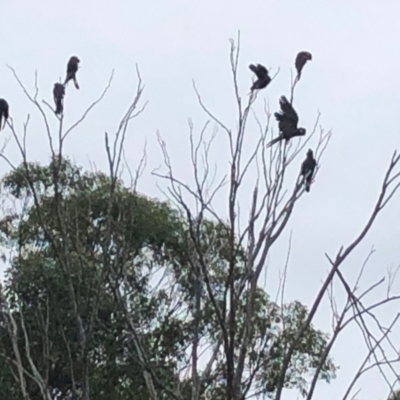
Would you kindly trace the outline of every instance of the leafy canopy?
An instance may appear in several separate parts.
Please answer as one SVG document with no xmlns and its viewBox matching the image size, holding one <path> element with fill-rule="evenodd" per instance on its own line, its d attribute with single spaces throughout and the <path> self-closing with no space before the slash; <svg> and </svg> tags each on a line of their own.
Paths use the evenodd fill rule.
<svg viewBox="0 0 400 400">
<path fill-rule="evenodd" d="M 135 326 L 159 386 L 173 390 L 180 381 L 181 393 L 190 392 L 190 379 L 181 374 L 190 363 L 190 348 L 196 328 L 203 347 L 217 344 L 220 333 L 219 324 L 203 283 L 197 279 L 199 272 L 195 261 L 190 229 L 178 210 L 173 209 L 168 203 L 146 198 L 100 172 L 85 171 L 67 159 L 55 158 L 45 167 L 37 163 L 22 164 L 2 179 L 2 196 L 15 206 L 0 222 L 1 242 L 11 253 L 3 291 L 6 301 L 5 308 L 15 320 L 18 328 L 18 342 L 25 371 L 31 371 L 23 329 L 24 324 L 30 345 L 30 356 L 52 393 L 68 394 L 87 370 L 90 379 L 91 397 L 98 399 L 148 399 L 140 355 L 132 342 L 128 327 L 128 317 Z M 291 342 L 307 316 L 307 308 L 297 301 L 280 306 L 261 288 L 257 289 L 253 338 L 246 362 L 247 377 L 256 373 L 253 390 L 272 395 L 276 388 L 279 370 L 287 344 Z M 206 261 L 215 299 L 222 304 L 227 276 L 229 252 L 227 226 L 207 219 L 198 224 L 197 234 Z M 314 371 L 327 345 L 327 335 L 311 326 L 307 330 L 297 347 L 286 377 L 285 387 L 305 388 L 308 374 Z M 19 398 L 19 387 L 11 375 L 16 374 L 15 355 L 9 332 L 10 324 L 3 312 L 0 327 L 0 379 L 11 400 Z M 224 352 L 217 355 L 210 379 L 204 383 L 202 390 L 217 399 L 224 396 L 225 368 Z M 246 310 L 244 301 L 237 305 L 236 332 L 237 354 Z M 323 366 L 320 377 L 328 382 L 335 376 L 336 365 L 329 358 Z M 235 279 L 239 280 L 244 273 L 245 250 L 241 250 L 236 258 Z M 37 383 L 27 375 L 27 389 L 32 398 L 39 398 L 40 390 Z M 198 288 L 201 294 L 201 311 L 197 313 L 194 305 Z"/>
</svg>

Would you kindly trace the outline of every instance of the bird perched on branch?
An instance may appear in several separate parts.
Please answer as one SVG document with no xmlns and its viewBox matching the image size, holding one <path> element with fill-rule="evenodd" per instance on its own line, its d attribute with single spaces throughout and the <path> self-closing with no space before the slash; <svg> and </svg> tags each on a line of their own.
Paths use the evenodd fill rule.
<svg viewBox="0 0 400 400">
<path fill-rule="evenodd" d="M 295 62 L 295 66 L 297 71 L 297 80 L 300 80 L 302 70 L 307 61 L 312 60 L 312 56 L 311 53 L 304 51 L 302 51 L 297 54 Z"/>
<path fill-rule="evenodd" d="M 55 113 L 60 115 L 63 111 L 63 101 L 65 94 L 65 88 L 63 84 L 59 83 L 55 83 L 54 86 L 53 90 L 53 94 L 54 100 L 56 107 Z"/>
<path fill-rule="evenodd" d="M 9 116 L 9 106 L 6 100 L 4 99 L 0 99 L 0 130 L 1 130 L 5 127 L 7 120 Z M 2 123 L 4 117 L 4 124 L 2 127 Z"/>
<path fill-rule="evenodd" d="M 310 148 L 307 152 L 307 155 L 301 166 L 301 173 L 300 173 L 303 177 L 303 181 L 305 184 L 305 188 L 306 192 L 310 192 L 310 188 L 312 181 L 312 180 L 317 163 L 313 156 L 313 152 Z"/>
<path fill-rule="evenodd" d="M 79 90 L 79 85 L 76 78 L 76 74 L 78 70 L 78 65 L 80 61 L 78 57 L 74 56 L 72 56 L 68 62 L 67 67 L 67 72 L 66 79 L 64 83 L 64 87 L 66 85 L 68 81 L 72 79 L 77 90 L 78 88 Z"/>
<path fill-rule="evenodd" d="M 259 90 L 265 88 L 271 81 L 271 79 L 268 73 L 268 70 L 263 65 L 259 64 L 256 65 L 250 64 L 249 69 L 254 72 L 257 77 L 257 79 L 253 84 L 251 88 L 251 91 L 255 90 Z"/>
<path fill-rule="evenodd" d="M 278 142 L 282 140 L 286 140 L 287 141 L 294 137 L 299 136 L 304 136 L 306 133 L 306 129 L 297 127 L 299 118 L 296 112 L 285 96 L 281 96 L 279 101 L 281 110 L 280 112 L 275 112 L 274 115 L 278 122 L 279 130 L 280 131 L 279 136 L 268 143 L 267 148 Z"/>
</svg>

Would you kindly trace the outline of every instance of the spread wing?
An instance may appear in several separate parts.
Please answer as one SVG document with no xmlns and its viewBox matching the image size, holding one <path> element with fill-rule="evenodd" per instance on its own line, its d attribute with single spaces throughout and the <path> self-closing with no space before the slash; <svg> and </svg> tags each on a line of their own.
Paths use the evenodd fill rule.
<svg viewBox="0 0 400 400">
<path fill-rule="evenodd" d="M 257 74 L 258 68 L 256 65 L 252 64 L 250 64 L 249 67 L 250 70 L 256 74 Z"/>
<path fill-rule="evenodd" d="M 275 116 L 278 121 L 279 130 L 285 135 L 293 132 L 297 130 L 297 126 L 299 118 L 296 112 L 285 96 L 281 96 L 280 101 L 281 112 L 275 114 Z"/>
<path fill-rule="evenodd" d="M 249 65 L 250 70 L 252 70 L 256 75 L 259 80 L 265 80 L 269 78 L 267 68 L 260 64 L 255 65 L 251 64 L 252 65 Z"/>
</svg>

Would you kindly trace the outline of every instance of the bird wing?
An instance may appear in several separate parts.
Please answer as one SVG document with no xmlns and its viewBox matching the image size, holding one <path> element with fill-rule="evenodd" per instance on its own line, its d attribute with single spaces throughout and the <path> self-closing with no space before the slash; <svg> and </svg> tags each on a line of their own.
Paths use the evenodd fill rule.
<svg viewBox="0 0 400 400">
<path fill-rule="evenodd" d="M 250 70 L 252 71 L 256 74 L 257 78 L 261 80 L 265 80 L 268 76 L 268 72 L 267 68 L 260 64 L 254 65 L 255 64 L 250 64 L 252 65 L 249 65 Z"/>
<path fill-rule="evenodd" d="M 258 65 L 258 70 L 257 77 L 260 79 L 265 80 L 268 76 L 268 70 L 263 65 L 259 64 Z"/>
<path fill-rule="evenodd" d="M 68 61 L 67 68 L 67 74 L 71 75 L 77 72 L 78 68 L 78 62 L 74 57 L 70 57 L 72 58 Z"/>
<path fill-rule="evenodd" d="M 305 176 L 309 168 L 309 160 L 307 157 L 303 162 L 301 166 L 301 175 Z"/>
<path fill-rule="evenodd" d="M 57 83 L 54 85 L 53 94 L 55 99 L 63 98 L 65 94 L 65 89 L 63 85 L 59 83 Z"/>
<path fill-rule="evenodd" d="M 297 129 L 297 126 L 299 119 L 298 115 L 291 104 L 290 103 L 285 96 L 281 96 L 280 101 L 280 105 L 282 112 L 285 117 L 286 118 L 291 120 L 296 127 Z"/>
<path fill-rule="evenodd" d="M 309 166 L 311 173 L 311 177 L 314 173 L 315 169 L 317 165 L 317 163 L 315 159 L 313 158 L 314 159 L 310 160 L 310 168 Z"/>
<path fill-rule="evenodd" d="M 0 111 L 6 119 L 8 118 L 9 114 L 9 106 L 6 100 L 2 99 L 0 106 Z"/>
<path fill-rule="evenodd" d="M 6 122 L 9 116 L 9 106 L 6 100 L 4 99 L 0 99 L 0 130 L 4 128 L 6 124 Z M 4 126 L 3 123 L 3 116 L 4 118 Z"/>
<path fill-rule="evenodd" d="M 3 111 L 3 114 L 6 120 L 8 119 L 9 115 L 9 110 L 8 103 L 7 105 Z"/>
<path fill-rule="evenodd" d="M 279 130 L 285 134 L 289 134 L 297 130 L 297 126 L 299 118 L 296 112 L 285 96 L 281 96 L 280 101 L 281 113 L 275 113 L 275 116 L 279 123 Z"/>
<path fill-rule="evenodd" d="M 250 64 L 249 67 L 250 70 L 256 74 L 258 69 L 257 70 L 257 66 L 253 64 Z"/>
<path fill-rule="evenodd" d="M 307 157 L 303 162 L 301 168 L 301 175 L 305 176 L 305 175 L 309 174 L 310 178 L 314 173 L 314 172 L 316 165 L 316 160 L 313 158 L 311 158 Z"/>
</svg>

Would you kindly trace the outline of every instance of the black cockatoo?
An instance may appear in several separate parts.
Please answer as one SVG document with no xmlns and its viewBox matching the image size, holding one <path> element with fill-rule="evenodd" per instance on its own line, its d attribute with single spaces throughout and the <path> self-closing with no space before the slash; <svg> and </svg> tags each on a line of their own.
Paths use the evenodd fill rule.
<svg viewBox="0 0 400 400">
<path fill-rule="evenodd" d="M 305 188 L 306 192 L 309 192 L 312 181 L 312 180 L 317 163 L 313 156 L 313 152 L 310 148 L 307 152 L 307 155 L 301 166 L 301 176 L 302 174 L 304 180 L 303 181 L 305 184 Z"/>
<path fill-rule="evenodd" d="M 297 71 L 297 80 L 300 80 L 302 70 L 307 61 L 312 60 L 312 56 L 311 53 L 304 51 L 302 51 L 297 54 L 295 62 L 295 66 Z"/>
<path fill-rule="evenodd" d="M 4 99 L 0 99 L 0 130 L 1 130 L 5 127 L 7 120 L 9 116 L 9 106 L 6 100 Z M 2 123 L 4 117 L 4 124 L 2 127 Z"/>
<path fill-rule="evenodd" d="M 251 91 L 265 88 L 271 81 L 271 79 L 268 73 L 268 70 L 263 65 L 259 64 L 256 65 L 250 64 L 249 69 L 255 73 L 257 77 L 257 79 L 253 84 L 251 88 Z"/>
<path fill-rule="evenodd" d="M 304 136 L 306 133 L 306 129 L 297 127 L 299 118 L 296 112 L 285 96 L 281 96 L 280 101 L 279 99 L 280 104 L 281 112 L 274 112 L 275 117 L 278 121 L 279 131 L 280 131 L 279 136 L 267 144 L 267 148 L 278 142 L 285 139 L 287 141 L 296 136 Z"/>
<path fill-rule="evenodd" d="M 60 115 L 63 111 L 63 101 L 65 94 L 65 88 L 63 84 L 59 83 L 55 83 L 54 85 L 53 94 L 54 100 L 56 107 L 55 113 Z"/>
<path fill-rule="evenodd" d="M 74 56 L 72 56 L 69 61 L 67 65 L 67 73 L 64 85 L 66 85 L 68 81 L 72 79 L 77 90 L 79 87 L 76 77 L 76 74 L 78 70 L 78 65 L 80 61 L 78 57 Z"/>
</svg>

